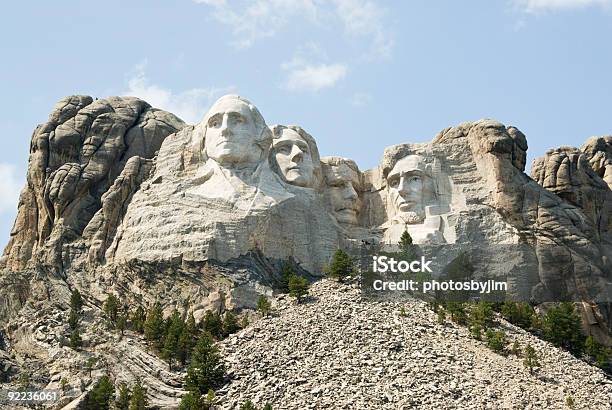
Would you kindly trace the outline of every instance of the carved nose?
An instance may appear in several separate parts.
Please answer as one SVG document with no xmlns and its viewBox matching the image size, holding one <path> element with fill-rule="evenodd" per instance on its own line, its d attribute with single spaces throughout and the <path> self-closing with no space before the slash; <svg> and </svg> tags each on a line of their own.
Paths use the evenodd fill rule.
<svg viewBox="0 0 612 410">
<path fill-rule="evenodd" d="M 358 195 L 356 191 L 351 183 L 348 183 L 346 188 L 345 189 L 345 198 L 348 199 L 354 200 L 358 198 Z"/>
<path fill-rule="evenodd" d="M 303 160 L 303 156 L 304 156 L 303 152 L 299 147 L 295 146 L 292 148 L 291 157 L 292 162 L 297 163 L 301 163 Z"/>
</svg>

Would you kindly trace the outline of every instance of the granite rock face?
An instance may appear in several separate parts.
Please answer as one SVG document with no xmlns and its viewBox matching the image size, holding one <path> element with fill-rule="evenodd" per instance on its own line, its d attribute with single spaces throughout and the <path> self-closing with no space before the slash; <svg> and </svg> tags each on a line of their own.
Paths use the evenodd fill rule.
<svg viewBox="0 0 612 410">
<path fill-rule="evenodd" d="M 299 125 L 267 125 L 261 112 L 245 98 L 229 94 L 217 100 L 199 124 L 191 125 L 134 97 L 114 97 L 93 101 L 91 97 L 73 96 L 58 102 L 48 120 L 33 133 L 27 183 L 21 195 L 14 229 L 0 262 L 0 335 L 15 350 L 46 364 L 51 357 L 63 358 L 55 373 L 66 372 L 74 356 L 59 347 L 71 289 L 80 289 L 90 309 L 88 324 L 100 325 L 100 307 L 110 292 L 130 306 L 149 306 L 159 301 L 167 315 L 175 308 L 201 318 L 206 310 L 247 312 L 255 308 L 258 295 L 272 296 L 281 283 L 281 269 L 288 263 L 295 272 L 312 280 L 319 279 L 336 248 L 346 249 L 366 268 L 372 252 L 395 251 L 403 231 L 408 231 L 422 253 L 432 251 L 440 262 L 467 252 L 475 271 L 483 277 L 507 280 L 511 298 L 527 301 L 545 310 L 551 301 L 572 300 L 581 310 L 585 332 L 611 346 L 612 310 L 612 137 L 591 138 L 581 148 L 557 147 L 533 162 L 531 178 L 525 174 L 528 140 L 517 128 L 486 119 L 444 129 L 428 143 L 394 145 L 385 149 L 379 166 L 363 172 L 353 160 L 339 156 L 320 157 L 315 138 Z M 122 379 L 156 373 L 145 381 L 160 406 L 171 407 L 182 393 L 175 373 L 162 371 L 138 342 L 111 343 L 92 332 L 88 345 L 105 359 L 109 369 Z M 230 387 L 225 393 L 229 401 L 243 397 Z M 236 346 L 226 345 L 228 351 L 242 355 Z M 110 365 L 120 355 L 126 362 Z M 359 310 L 375 309 L 375 305 L 363 305 Z M 397 402 L 392 391 L 387 401 Z"/>
<path fill-rule="evenodd" d="M 21 193 L 18 214 L 9 243 L 3 254 L 2 264 L 11 270 L 23 270 L 30 264 L 40 264 L 56 269 L 63 269 L 64 263 L 65 245 L 81 238 L 86 227 L 102 207 L 102 196 L 110 189 L 131 158 L 138 157 L 152 159 L 166 137 L 183 127 L 184 123 L 172 114 L 153 109 L 145 102 L 133 97 L 113 97 L 95 101 L 89 96 L 70 96 L 57 103 L 49 117 L 48 122 L 37 127 L 32 137 L 27 184 Z"/>
</svg>

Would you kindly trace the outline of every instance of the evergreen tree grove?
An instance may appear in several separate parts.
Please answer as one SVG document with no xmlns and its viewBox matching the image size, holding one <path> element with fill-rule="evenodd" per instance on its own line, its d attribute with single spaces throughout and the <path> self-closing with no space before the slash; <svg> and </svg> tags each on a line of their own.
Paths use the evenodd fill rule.
<svg viewBox="0 0 612 410">
<path fill-rule="evenodd" d="M 204 331 L 200 337 L 192 353 L 191 362 L 187 370 L 186 385 L 187 390 L 203 395 L 220 384 L 224 377 L 225 369 L 217 348 L 214 346 L 212 338 Z"/>
<path fill-rule="evenodd" d="M 331 262 L 327 270 L 329 276 L 338 280 L 341 280 L 348 276 L 352 274 L 354 269 L 352 260 L 348 254 L 341 249 L 338 249 L 334 254 Z"/>
</svg>

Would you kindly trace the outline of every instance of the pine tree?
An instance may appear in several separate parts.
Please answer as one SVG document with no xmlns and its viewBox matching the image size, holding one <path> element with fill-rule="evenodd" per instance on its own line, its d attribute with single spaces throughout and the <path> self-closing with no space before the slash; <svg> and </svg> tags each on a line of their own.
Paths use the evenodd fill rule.
<svg viewBox="0 0 612 410">
<path fill-rule="evenodd" d="M 544 338 L 556 345 L 564 348 L 575 354 L 580 354 L 584 347 L 584 337 L 582 333 L 581 320 L 575 310 L 573 303 L 569 302 L 562 302 L 557 306 L 550 309 L 543 318 L 543 326 Z"/>
<path fill-rule="evenodd" d="M 211 310 L 207 310 L 204 318 L 202 328 L 207 332 L 216 339 L 219 340 L 223 337 L 223 323 L 221 317 L 217 312 L 213 313 Z"/>
<path fill-rule="evenodd" d="M 129 410 L 129 406 L 131 397 L 131 392 L 129 388 L 126 383 L 121 383 L 119 387 L 119 394 L 116 400 L 115 405 L 118 410 Z"/>
<path fill-rule="evenodd" d="M 225 369 L 217 348 L 213 344 L 212 338 L 204 331 L 198 341 L 192 353 L 191 362 L 187 370 L 186 385 L 187 390 L 203 394 L 216 387 L 223 380 Z"/>
<path fill-rule="evenodd" d="M 164 340 L 164 346 L 162 352 L 162 357 L 168 361 L 170 371 L 172 368 L 172 362 L 179 357 L 179 339 L 184 327 L 184 323 L 182 320 L 178 311 L 175 309 L 169 319 L 169 325 Z"/>
<path fill-rule="evenodd" d="M 202 404 L 201 396 L 199 392 L 189 392 L 182 396 L 179 406 L 179 410 L 201 410 L 210 408 L 203 403 Z"/>
<path fill-rule="evenodd" d="M 120 303 L 118 298 L 114 294 L 110 294 L 105 301 L 103 306 L 103 310 L 106 316 L 111 322 L 111 323 L 116 324 L 119 307 Z"/>
<path fill-rule="evenodd" d="M 124 334 L 124 332 L 127 327 L 127 314 L 123 313 L 122 313 L 117 316 L 117 323 L 116 325 L 122 337 Z"/>
<path fill-rule="evenodd" d="M 75 313 L 80 313 L 81 310 L 83 305 L 83 301 L 80 292 L 76 289 L 74 289 L 71 294 L 70 302 L 71 308 Z"/>
<path fill-rule="evenodd" d="M 399 244 L 400 256 L 402 260 L 407 261 L 411 261 L 416 259 L 416 254 L 414 250 L 413 240 L 407 230 L 404 230 L 400 238 Z"/>
<path fill-rule="evenodd" d="M 92 389 L 87 395 L 82 406 L 84 410 L 107 410 L 109 409 L 115 393 L 113 384 L 108 376 L 104 374 L 97 382 Z"/>
<path fill-rule="evenodd" d="M 130 320 L 133 330 L 139 333 L 144 333 L 144 325 L 146 320 L 146 316 L 145 311 L 143 307 L 139 305 L 132 313 Z"/>
<path fill-rule="evenodd" d="M 263 408 L 263 410 L 273 410 L 272 405 L 270 403 L 266 403 L 266 404 Z"/>
<path fill-rule="evenodd" d="M 160 305 L 156 303 L 148 312 L 144 326 L 144 334 L 146 339 L 154 344 L 154 346 L 158 348 L 161 347 L 164 334 L 164 323 L 162 310 Z"/>
<path fill-rule="evenodd" d="M 135 384 L 132 389 L 132 394 L 130 402 L 129 409 L 127 410 L 146 410 L 148 405 L 148 401 L 146 397 L 146 389 L 142 386 L 141 382 L 138 378 Z"/>
<path fill-rule="evenodd" d="M 240 406 L 240 410 L 257 410 L 257 409 L 251 400 L 247 400 Z"/>
<path fill-rule="evenodd" d="M 89 374 L 90 379 L 91 377 L 91 373 L 94 367 L 98 360 L 94 357 L 89 357 L 86 362 L 85 367 Z"/>
<path fill-rule="evenodd" d="M 79 350 L 82 344 L 82 339 L 81 339 L 79 330 L 77 328 L 72 331 L 70 338 L 70 347 L 75 350 Z"/>
<path fill-rule="evenodd" d="M 308 294 L 309 283 L 306 279 L 300 276 L 294 275 L 289 279 L 289 294 L 297 299 L 297 303 L 299 304 L 304 296 Z"/>
<path fill-rule="evenodd" d="M 530 374 L 533 374 L 533 369 L 536 367 L 540 366 L 538 359 L 538 356 L 536 351 L 529 343 L 525 348 L 524 360 L 523 362 L 524 366 L 528 368 L 530 372 Z"/>
<path fill-rule="evenodd" d="M 79 320 L 79 316 L 75 310 L 73 309 L 70 310 L 69 321 L 69 326 L 71 330 L 75 330 L 77 328 Z"/>
<path fill-rule="evenodd" d="M 505 348 L 507 344 L 506 335 L 504 331 L 494 331 L 490 329 L 486 333 L 487 345 L 490 349 L 498 353 L 502 354 L 505 352 Z"/>
<path fill-rule="evenodd" d="M 240 330 L 240 327 L 237 320 L 236 316 L 231 311 L 227 311 L 224 316 L 223 323 L 223 336 L 226 337 Z"/>
<path fill-rule="evenodd" d="M 566 404 L 568 408 L 573 409 L 575 408 L 575 402 L 574 398 L 570 395 L 566 397 Z"/>
<path fill-rule="evenodd" d="M 289 262 L 284 262 L 283 265 L 281 273 L 280 286 L 281 291 L 285 292 L 289 292 L 289 279 L 291 276 L 296 274 L 294 270 L 291 266 Z"/>
<path fill-rule="evenodd" d="M 193 348 L 197 339 L 197 326 L 192 312 L 186 321 L 178 340 L 178 359 L 184 367 L 185 363 L 186 364 L 190 354 L 190 352 Z"/>
<path fill-rule="evenodd" d="M 260 295 L 257 302 L 257 308 L 261 313 L 263 317 L 267 317 L 270 313 L 271 308 L 271 304 L 267 298 L 263 295 Z"/>
<path fill-rule="evenodd" d="M 336 279 L 340 281 L 353 273 L 353 262 L 349 255 L 341 249 L 338 249 L 334 254 L 331 261 L 330 265 L 327 270 L 329 276 Z"/>
</svg>

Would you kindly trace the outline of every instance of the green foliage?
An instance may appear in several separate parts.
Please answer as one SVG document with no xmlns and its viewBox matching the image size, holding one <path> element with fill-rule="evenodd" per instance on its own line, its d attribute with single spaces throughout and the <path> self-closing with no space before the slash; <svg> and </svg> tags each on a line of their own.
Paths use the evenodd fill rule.
<svg viewBox="0 0 612 410">
<path fill-rule="evenodd" d="M 574 398 L 570 395 L 566 397 L 566 401 L 565 402 L 567 407 L 571 409 L 575 408 L 576 403 L 575 402 Z"/>
<path fill-rule="evenodd" d="M 224 316 L 223 321 L 223 337 L 226 337 L 240 330 L 240 325 L 239 327 L 238 321 L 234 313 L 230 311 L 227 311 Z"/>
<path fill-rule="evenodd" d="M 581 320 L 579 316 L 576 312 L 573 303 L 569 302 L 563 302 L 548 311 L 544 317 L 543 322 L 543 331 L 545 339 L 557 346 L 562 347 L 575 354 L 580 354 L 584 347 L 584 337 L 582 333 Z"/>
<path fill-rule="evenodd" d="M 79 349 L 82 345 L 82 340 L 78 328 L 77 328 L 72 331 L 70 338 L 70 347 L 75 350 L 79 350 Z"/>
<path fill-rule="evenodd" d="M 338 280 L 341 280 L 348 276 L 352 274 L 354 269 L 352 260 L 348 254 L 341 249 L 338 249 L 333 255 L 331 263 L 327 269 L 327 273 L 329 276 Z"/>
<path fill-rule="evenodd" d="M 119 300 L 114 294 L 110 294 L 105 301 L 103 306 L 103 310 L 107 318 L 114 324 L 116 324 L 118 312 L 120 304 Z"/>
<path fill-rule="evenodd" d="M 136 332 L 140 333 L 144 333 L 144 328 L 146 319 L 146 315 L 145 311 L 143 307 L 139 305 L 132 313 L 130 319 L 132 329 Z"/>
<path fill-rule="evenodd" d="M 91 391 L 87 395 L 84 401 L 83 408 L 85 410 L 108 410 L 114 397 L 115 391 L 113 384 L 108 376 L 104 374 L 96 383 Z"/>
<path fill-rule="evenodd" d="M 165 331 L 165 327 L 164 323 L 162 310 L 160 305 L 156 303 L 148 312 L 146 318 L 144 325 L 144 334 L 146 339 L 154 344 L 155 347 L 159 348 L 162 346 L 162 342 L 164 335 Z"/>
<path fill-rule="evenodd" d="M 89 373 L 89 377 L 91 377 L 91 373 L 96 364 L 98 360 L 98 359 L 92 356 L 88 358 L 85 364 L 85 368 Z"/>
<path fill-rule="evenodd" d="M 247 400 L 240 406 L 240 410 L 257 410 L 257 409 L 251 400 Z"/>
<path fill-rule="evenodd" d="M 535 349 L 529 344 L 525 347 L 524 358 L 523 363 L 525 367 L 529 369 L 530 373 L 533 374 L 533 369 L 540 366 L 539 360 L 538 359 L 538 355 Z"/>
<path fill-rule="evenodd" d="M 194 316 L 190 314 L 187 321 L 186 321 L 178 340 L 178 353 L 177 358 L 184 366 L 189 358 L 190 352 L 195 345 L 196 340 L 198 331 Z"/>
<path fill-rule="evenodd" d="M 68 323 L 71 330 L 75 330 L 77 328 L 79 321 L 79 316 L 74 309 L 71 309 L 70 312 L 69 319 Z"/>
<path fill-rule="evenodd" d="M 592 336 L 587 336 L 584 346 L 584 352 L 592 363 L 596 366 L 605 370 L 608 371 L 612 370 L 612 366 L 611 362 L 612 354 L 611 349 L 607 348 L 595 341 Z"/>
<path fill-rule="evenodd" d="M 505 353 L 505 349 L 507 344 L 506 335 L 504 331 L 496 331 L 489 329 L 486 333 L 486 342 L 488 347 L 492 350 L 498 353 L 503 354 Z"/>
<path fill-rule="evenodd" d="M 511 353 L 516 356 L 519 357 L 521 353 L 521 349 L 517 339 L 515 339 L 511 348 Z"/>
<path fill-rule="evenodd" d="M 281 273 L 280 286 L 281 291 L 285 292 L 289 292 L 289 278 L 294 275 L 296 274 L 289 262 L 284 262 L 283 265 Z"/>
<path fill-rule="evenodd" d="M 269 403 L 267 403 L 263 408 L 263 410 L 273 410 L 272 405 Z"/>
<path fill-rule="evenodd" d="M 213 344 L 213 340 L 208 333 L 203 332 L 200 337 L 192 353 L 191 362 L 187 370 L 186 385 L 187 390 L 203 394 L 214 388 L 222 382 L 225 371 L 225 369 L 220 357 L 218 350 Z"/>
<path fill-rule="evenodd" d="M 221 317 L 219 313 L 207 310 L 204 318 L 202 323 L 202 327 L 205 332 L 207 332 L 216 339 L 218 340 L 222 339 L 223 335 L 223 322 Z"/>
<path fill-rule="evenodd" d="M 405 229 L 400 238 L 399 245 L 400 254 L 400 258 L 405 261 L 411 261 L 416 259 L 416 252 L 415 252 L 412 238 L 406 229 Z"/>
<path fill-rule="evenodd" d="M 116 326 L 122 336 L 123 336 L 124 332 L 127 327 L 127 315 L 122 313 L 117 316 L 117 321 Z"/>
<path fill-rule="evenodd" d="M 77 313 L 81 311 L 83 304 L 82 296 L 81 296 L 80 292 L 76 289 L 74 289 L 71 294 L 70 302 L 71 308 L 71 309 Z"/>
<path fill-rule="evenodd" d="M 138 379 L 132 389 L 132 395 L 130 401 L 129 410 L 146 410 L 148 405 L 148 401 L 146 397 L 146 389 L 142 385 L 140 379 Z"/>
<path fill-rule="evenodd" d="M 271 308 L 271 304 L 269 300 L 263 295 L 260 295 L 257 302 L 257 307 L 258 311 L 262 314 L 262 316 L 266 317 L 270 314 Z"/>
<path fill-rule="evenodd" d="M 182 396 L 181 401 L 179 405 L 179 410 L 199 410 L 208 409 L 202 401 L 201 396 L 199 392 L 190 392 Z"/>
<path fill-rule="evenodd" d="M 401 306 L 400 308 L 399 315 L 402 317 L 406 317 L 407 315 L 406 311 L 404 306 Z"/>
<path fill-rule="evenodd" d="M 511 323 L 524 329 L 529 329 L 533 325 L 536 314 L 533 308 L 527 303 L 522 302 L 522 303 L 513 302 L 509 301 L 505 301 L 501 308 L 501 313 L 503 317 Z"/>
<path fill-rule="evenodd" d="M 460 325 L 465 325 L 467 321 L 467 312 L 466 314 L 464 303 L 460 302 L 453 301 L 451 302 L 446 302 L 445 308 L 451 316 L 451 320 Z"/>
<path fill-rule="evenodd" d="M 61 392 L 65 392 L 66 388 L 68 384 L 68 380 L 64 377 L 62 377 L 60 381 L 60 389 L 63 391 Z"/>
<path fill-rule="evenodd" d="M 164 343 L 162 351 L 162 358 L 168 362 L 170 369 L 172 369 L 172 364 L 174 360 L 178 359 L 181 354 L 179 351 L 179 339 L 184 328 L 184 324 L 178 311 L 174 310 L 172 314 L 168 320 L 169 324 L 164 338 Z"/>
<path fill-rule="evenodd" d="M 31 381 L 30 374 L 26 371 L 24 371 L 20 373 L 18 380 L 18 384 L 21 389 L 27 389 L 30 385 Z"/>
<path fill-rule="evenodd" d="M 289 278 L 289 294 L 297 299 L 298 305 L 304 296 L 308 294 L 309 283 L 306 279 L 300 276 L 294 275 Z"/>
<path fill-rule="evenodd" d="M 129 388 L 126 383 L 121 383 L 119 386 L 119 393 L 117 398 L 115 402 L 115 407 L 119 410 L 129 410 L 129 406 L 131 397 L 131 392 Z"/>
</svg>

